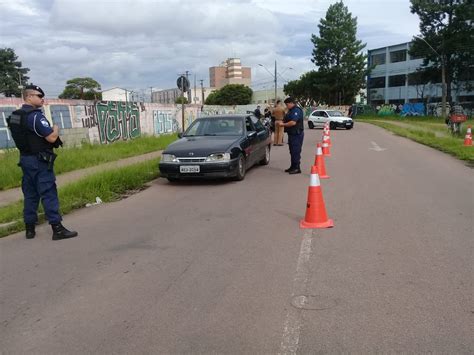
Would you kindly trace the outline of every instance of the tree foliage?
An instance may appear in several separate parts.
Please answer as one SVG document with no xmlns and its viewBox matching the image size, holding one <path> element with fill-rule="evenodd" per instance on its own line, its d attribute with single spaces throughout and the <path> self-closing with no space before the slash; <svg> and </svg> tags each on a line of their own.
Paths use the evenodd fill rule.
<svg viewBox="0 0 474 355">
<path fill-rule="evenodd" d="M 29 77 L 25 75 L 29 72 L 29 68 L 23 68 L 21 61 L 18 61 L 18 58 L 13 49 L 9 48 L 2 48 L 0 51 L 0 93 L 8 97 L 21 97 L 21 89 L 18 85 L 27 86 Z"/>
<path fill-rule="evenodd" d="M 324 73 L 316 71 L 311 71 L 303 74 L 300 79 L 291 81 L 286 84 L 283 89 L 286 95 L 288 95 L 294 98 L 299 102 L 306 106 L 324 101 L 323 97 L 324 77 Z"/>
<path fill-rule="evenodd" d="M 175 103 L 176 104 L 188 104 L 188 100 L 187 97 L 181 96 L 180 96 L 176 98 Z"/>
<path fill-rule="evenodd" d="M 101 100 L 102 96 L 100 92 L 101 88 L 100 84 L 95 80 L 89 77 L 83 78 L 75 78 L 67 81 L 66 86 L 62 93 L 59 96 L 59 98 L 64 99 L 72 99 L 95 100 Z"/>
<path fill-rule="evenodd" d="M 210 105 L 243 105 L 250 104 L 251 102 L 253 92 L 251 88 L 241 84 L 228 84 L 220 89 L 213 92 L 206 98 L 205 104 Z"/>
<path fill-rule="evenodd" d="M 357 18 L 353 17 L 346 6 L 340 1 L 330 6 L 327 11 L 325 18 L 321 19 L 318 26 L 319 30 L 319 37 L 313 34 L 311 40 L 314 45 L 313 56 L 312 61 L 319 69 L 320 74 L 318 79 L 322 81 L 318 85 L 323 91 L 321 92 L 322 98 L 327 104 L 348 104 L 353 103 L 355 97 L 365 85 L 365 78 L 367 74 L 366 64 L 366 56 L 362 52 L 366 45 L 357 39 Z"/>
<path fill-rule="evenodd" d="M 423 70 L 430 66 L 435 69 L 430 71 L 432 82 L 441 82 L 441 67 L 444 59 L 446 76 L 447 96 L 448 101 L 452 100 L 452 85 L 469 90 L 471 89 L 469 81 L 474 80 L 474 28 L 473 24 L 474 12 L 474 7 L 471 0 L 441 0 L 437 1 L 411 0 L 411 12 L 418 15 L 420 19 L 420 27 L 421 39 L 414 37 L 410 51 L 410 55 L 423 58 Z"/>
</svg>

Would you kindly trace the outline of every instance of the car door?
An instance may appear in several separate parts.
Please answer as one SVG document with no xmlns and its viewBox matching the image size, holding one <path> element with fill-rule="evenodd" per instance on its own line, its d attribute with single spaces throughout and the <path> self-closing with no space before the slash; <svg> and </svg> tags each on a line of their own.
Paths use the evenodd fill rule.
<svg viewBox="0 0 474 355">
<path fill-rule="evenodd" d="M 261 121 L 255 117 L 251 116 L 251 120 L 253 124 L 256 129 L 257 135 L 257 140 L 256 153 L 257 151 L 256 157 L 256 161 L 258 161 L 262 160 L 265 156 L 265 149 L 267 145 L 269 136 L 269 131 L 265 127 Z"/>
<path fill-rule="evenodd" d="M 258 151 L 259 139 L 256 128 L 251 118 L 254 116 L 246 117 L 246 122 L 245 120 L 247 139 L 249 144 L 245 149 L 246 159 L 246 163 L 247 167 L 252 166 L 255 162 L 258 156 Z"/>
<path fill-rule="evenodd" d="M 315 118 L 315 127 L 323 127 L 325 122 L 323 119 L 323 111 L 319 110 L 318 110 L 314 112 Z"/>
</svg>

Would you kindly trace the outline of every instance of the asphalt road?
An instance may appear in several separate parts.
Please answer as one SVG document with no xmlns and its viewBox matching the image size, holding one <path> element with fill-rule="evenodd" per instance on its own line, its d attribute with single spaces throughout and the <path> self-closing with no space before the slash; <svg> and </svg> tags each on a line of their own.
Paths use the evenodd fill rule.
<svg viewBox="0 0 474 355">
<path fill-rule="evenodd" d="M 146 190 L 119 202 L 87 208 L 66 216 L 64 225 L 79 230 L 80 236 L 72 240 L 52 242 L 49 226 L 40 226 L 35 240 L 25 240 L 21 234 L 0 239 L 0 351 L 6 354 L 29 353 L 47 354 L 124 353 L 260 353 L 422 352 L 472 353 L 474 349 L 473 261 L 474 171 L 453 158 L 369 125 L 356 123 L 354 130 L 332 132 L 332 157 L 325 161 L 331 179 L 321 181 L 328 214 L 336 222 L 333 230 L 299 230 L 299 220 L 304 216 L 310 166 L 314 159 L 314 143 L 321 138 L 322 130 L 306 130 L 303 163 L 304 174 L 289 176 L 281 171 L 290 165 L 287 147 L 274 147 L 270 166 L 252 168 L 243 182 L 208 182 L 171 184 L 162 179 L 156 181 Z"/>
</svg>

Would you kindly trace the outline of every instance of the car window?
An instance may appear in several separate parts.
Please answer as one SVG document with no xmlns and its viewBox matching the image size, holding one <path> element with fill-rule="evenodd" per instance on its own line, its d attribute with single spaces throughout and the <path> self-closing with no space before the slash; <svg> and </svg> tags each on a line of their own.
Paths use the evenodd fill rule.
<svg viewBox="0 0 474 355">
<path fill-rule="evenodd" d="M 323 117 L 328 117 L 328 114 L 325 112 L 323 111 L 321 112 Z"/>
<path fill-rule="evenodd" d="M 328 112 L 330 116 L 335 117 L 341 117 L 343 116 L 341 112 L 337 111 L 330 111 Z"/>
<path fill-rule="evenodd" d="M 322 115 L 322 111 L 316 111 L 315 114 L 315 116 L 320 117 L 324 116 Z"/>
<path fill-rule="evenodd" d="M 243 135 L 243 123 L 241 118 L 235 117 L 208 117 L 206 118 L 201 118 L 194 121 L 191 125 L 186 131 L 184 135 L 187 136 L 226 136 Z"/>
<path fill-rule="evenodd" d="M 255 117 L 251 117 L 251 120 L 253 124 L 258 132 L 265 130 L 265 128 L 260 120 Z"/>
</svg>

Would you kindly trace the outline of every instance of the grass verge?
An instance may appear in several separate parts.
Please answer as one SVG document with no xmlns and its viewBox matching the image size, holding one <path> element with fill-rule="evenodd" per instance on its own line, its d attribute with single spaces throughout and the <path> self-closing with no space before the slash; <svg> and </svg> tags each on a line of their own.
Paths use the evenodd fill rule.
<svg viewBox="0 0 474 355">
<path fill-rule="evenodd" d="M 139 155 L 163 149 L 177 138 L 176 134 L 171 135 L 163 135 L 158 137 L 150 136 L 141 137 L 130 141 L 122 141 L 111 144 L 104 145 L 92 144 L 85 144 L 80 147 L 75 148 L 57 149 L 58 158 L 55 163 L 55 172 L 57 176 L 63 173 L 85 168 L 99 165 L 108 162 Z M 6 151 L 0 155 L 0 190 L 4 190 L 20 186 L 22 173 L 17 164 L 19 160 L 19 152 L 15 149 Z"/>
<path fill-rule="evenodd" d="M 106 171 L 92 175 L 73 183 L 66 185 L 58 190 L 61 214 L 65 215 L 76 209 L 82 208 L 88 203 L 94 202 L 97 196 L 104 202 L 109 202 L 119 200 L 128 192 L 142 189 L 145 184 L 159 176 L 158 167 L 159 159 L 154 159 L 125 167 Z M 23 200 L 0 208 L 0 224 L 12 223 L 0 229 L 0 237 L 24 230 L 23 217 Z M 39 219 L 41 223 L 45 221 L 43 209 L 40 206 L 39 213 Z"/>
<path fill-rule="evenodd" d="M 467 147 L 463 146 L 463 142 L 464 136 L 454 137 L 449 135 L 441 137 L 436 135 L 437 127 L 435 127 L 430 131 L 426 130 L 427 125 L 423 126 L 425 129 L 417 129 L 417 121 L 410 121 L 402 120 L 405 122 L 409 122 L 413 123 L 413 128 L 402 127 L 393 123 L 385 122 L 380 119 L 365 119 L 361 120 L 361 121 L 370 123 L 388 130 L 399 136 L 405 137 L 417 142 L 439 150 L 449 154 L 459 159 L 466 161 L 469 166 L 474 167 L 474 151 L 473 147 Z M 464 127 L 464 132 L 467 127 Z M 385 117 L 383 120 L 386 121 Z"/>
</svg>

